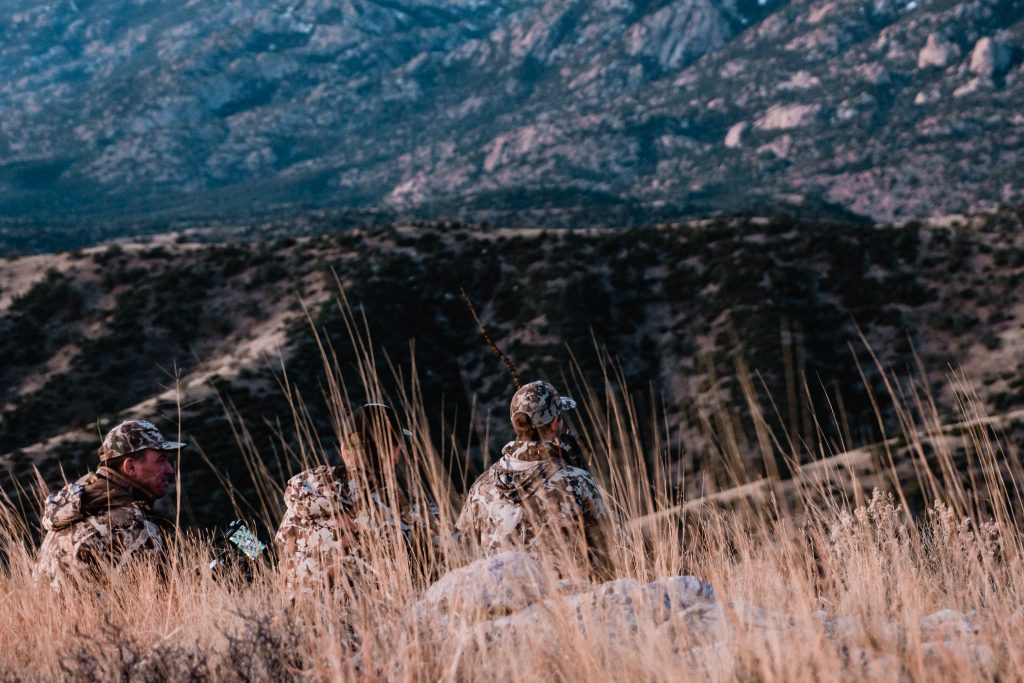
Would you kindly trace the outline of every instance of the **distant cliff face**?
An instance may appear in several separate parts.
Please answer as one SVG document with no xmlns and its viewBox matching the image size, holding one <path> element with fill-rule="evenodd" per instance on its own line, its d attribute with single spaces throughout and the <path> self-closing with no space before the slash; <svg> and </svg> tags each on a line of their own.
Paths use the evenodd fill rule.
<svg viewBox="0 0 1024 683">
<path fill-rule="evenodd" d="M 784 4 L 729 0 L 524 0 L 517 2 L 410 0 L 163 2 L 159 0 L 10 0 L 0 12 L 0 217 L 97 220 L 235 217 L 316 207 L 496 220 L 628 223 L 691 212 L 730 211 L 789 202 L 888 219 L 903 219 L 1021 202 L 1022 4 L 1019 0 L 801 1 Z"/>
<path fill-rule="evenodd" d="M 545 378 L 579 397 L 585 426 L 595 418 L 572 376 L 604 390 L 603 357 L 613 360 L 637 400 L 640 427 L 649 427 L 651 411 L 661 409 L 681 494 L 694 495 L 763 472 L 747 399 L 755 400 L 772 434 L 800 442 L 796 449 L 831 451 L 880 439 L 871 391 L 888 435 L 898 432 L 896 414 L 874 358 L 901 383 L 899 392 L 927 386 L 945 420 L 963 397 L 950 387 L 949 369 L 963 372 L 989 414 L 1004 413 L 1024 406 L 1024 223 L 1017 212 L 1003 212 L 952 225 L 869 226 L 768 219 L 721 220 L 625 231 L 467 230 L 451 225 L 344 231 L 322 237 L 223 245 L 180 242 L 103 247 L 81 252 L 0 260 L 0 488 L 13 496 L 16 481 L 30 486 L 37 466 L 51 484 L 92 464 L 99 435 L 124 416 L 150 417 L 172 430 L 178 426 L 174 387 L 181 388 L 182 428 L 193 447 L 186 465 L 186 482 L 197 519 L 231 512 L 225 493 L 216 486 L 199 454 L 201 450 L 241 488 L 249 478 L 226 413 L 241 414 L 256 447 L 270 460 L 295 432 L 280 382 L 282 363 L 290 386 L 307 400 L 315 429 L 330 450 L 331 418 L 320 397 L 327 384 L 310 322 L 329 339 L 347 390 L 354 402 L 366 395 L 356 371 L 356 354 L 336 302 L 335 272 L 358 316 L 365 314 L 385 384 L 393 387 L 385 355 L 409 378 L 411 342 L 430 428 L 437 440 L 457 435 L 455 476 L 479 471 L 484 445 L 500 446 L 509 436 L 507 405 L 515 386 L 507 371 L 481 337 L 458 292 L 469 291 L 494 340 L 512 357 L 524 378 Z"/>
</svg>

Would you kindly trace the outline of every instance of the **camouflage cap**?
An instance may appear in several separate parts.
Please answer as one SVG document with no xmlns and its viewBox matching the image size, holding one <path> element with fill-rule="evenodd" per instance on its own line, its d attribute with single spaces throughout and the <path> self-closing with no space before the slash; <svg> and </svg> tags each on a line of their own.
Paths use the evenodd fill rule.
<svg viewBox="0 0 1024 683">
<path fill-rule="evenodd" d="M 548 424 L 566 410 L 572 410 L 576 408 L 576 402 L 570 398 L 560 396 L 552 384 L 541 381 L 535 381 L 521 387 L 513 397 L 510 408 L 510 417 L 514 420 L 516 414 L 523 413 L 529 417 L 533 426 L 538 427 Z"/>
<path fill-rule="evenodd" d="M 107 433 L 99 450 L 99 458 L 100 462 L 127 455 L 147 449 L 166 450 L 173 450 L 184 447 L 186 443 L 169 441 L 165 439 L 155 425 L 145 420 L 127 420 L 116 426 Z"/>
</svg>

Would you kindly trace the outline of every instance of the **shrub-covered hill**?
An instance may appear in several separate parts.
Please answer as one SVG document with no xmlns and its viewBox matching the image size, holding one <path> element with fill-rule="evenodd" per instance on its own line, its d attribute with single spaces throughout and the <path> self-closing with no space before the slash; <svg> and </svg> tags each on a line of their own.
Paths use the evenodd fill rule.
<svg viewBox="0 0 1024 683">
<path fill-rule="evenodd" d="M 365 316 L 382 373 L 390 377 L 387 358 L 409 379 L 411 348 L 434 438 L 456 437 L 452 467 L 457 488 L 509 434 L 505 407 L 514 388 L 510 375 L 483 341 L 458 292 L 466 289 L 493 337 L 528 379 L 542 377 L 579 392 L 578 381 L 603 389 L 603 372 L 621 372 L 637 402 L 641 425 L 653 409 L 664 410 L 681 494 L 691 496 L 763 474 L 747 406 L 753 396 L 775 436 L 804 448 L 837 451 L 891 435 L 896 418 L 875 360 L 911 385 L 927 385 L 943 414 L 951 416 L 958 397 L 946 381 L 951 369 L 964 371 L 988 412 L 1003 413 L 1024 406 L 1024 235 L 1021 212 L 1006 211 L 972 218 L 898 226 L 806 223 L 789 217 L 716 220 L 625 231 L 476 230 L 452 225 L 408 225 L 247 244 L 193 244 L 183 240 L 105 246 L 82 251 L 0 261 L 0 463 L 0 486 L 11 497 L 32 482 L 36 467 L 51 486 L 92 466 L 100 434 L 125 416 L 151 416 L 167 431 L 176 432 L 180 402 L 182 435 L 192 444 L 183 461 L 184 520 L 202 526 L 232 514 L 224 480 L 245 497 L 248 474 L 226 412 L 242 417 L 253 443 L 283 482 L 289 466 L 278 464 L 291 438 L 292 418 L 281 384 L 300 393 L 326 440 L 332 432 L 322 393 L 327 385 L 311 320 L 330 342 L 353 402 L 363 397 L 334 274 L 357 317 Z M 873 414 L 871 393 L 879 397 L 882 423 Z M 212 477 L 202 452 L 222 474 Z"/>
</svg>

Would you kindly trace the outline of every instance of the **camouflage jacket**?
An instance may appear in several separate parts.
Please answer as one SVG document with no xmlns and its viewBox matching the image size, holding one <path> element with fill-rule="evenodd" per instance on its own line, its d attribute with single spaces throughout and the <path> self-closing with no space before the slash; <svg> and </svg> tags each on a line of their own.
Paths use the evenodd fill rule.
<svg viewBox="0 0 1024 683">
<path fill-rule="evenodd" d="M 284 495 L 286 510 L 275 538 L 288 589 L 293 593 L 325 590 L 337 597 L 373 578 L 382 562 L 391 563 L 396 553 L 408 551 L 414 565 L 426 553 L 436 550 L 438 543 L 438 508 L 410 503 L 404 494 L 388 495 L 387 487 L 361 476 L 350 477 L 344 467 L 321 466 L 300 473 L 289 480 Z"/>
<path fill-rule="evenodd" d="M 42 524 L 47 533 L 39 550 L 35 572 L 38 581 L 49 583 L 55 590 L 62 590 L 79 581 L 95 584 L 138 559 L 161 559 L 165 548 L 163 535 L 157 519 L 152 513 L 152 497 L 115 470 L 102 466 L 94 472 L 48 496 L 44 505 Z"/>
<path fill-rule="evenodd" d="M 471 488 L 456 526 L 463 539 L 478 545 L 488 556 L 507 550 L 521 550 L 545 557 L 564 577 L 567 563 L 573 563 L 588 570 L 594 578 L 604 579 L 610 576 L 609 552 L 613 527 L 610 513 L 592 476 L 585 470 L 568 465 L 562 458 L 562 451 L 556 444 L 545 442 L 512 442 L 503 447 L 503 457 L 478 479 Z"/>
</svg>

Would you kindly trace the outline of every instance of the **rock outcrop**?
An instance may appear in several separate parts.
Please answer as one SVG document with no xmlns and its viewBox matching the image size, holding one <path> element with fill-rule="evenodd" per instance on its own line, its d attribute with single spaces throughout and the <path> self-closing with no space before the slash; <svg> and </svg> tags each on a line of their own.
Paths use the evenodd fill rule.
<svg viewBox="0 0 1024 683">
<path fill-rule="evenodd" d="M 821 611 L 800 622 L 795 616 L 766 610 L 736 601 L 722 600 L 708 584 L 692 576 L 666 577 L 646 584 L 627 578 L 596 585 L 568 588 L 561 594 L 542 587 L 544 572 L 535 558 L 519 553 L 509 553 L 469 564 L 433 584 L 415 610 L 425 636 L 450 640 L 453 652 L 462 657 L 499 640 L 504 646 L 569 643 L 580 636 L 590 641 L 607 639 L 617 644 L 643 640 L 676 652 L 690 652 L 696 664 L 713 671 L 716 662 L 730 659 L 729 642 L 737 638 L 763 640 L 767 646 L 805 632 L 808 640 L 824 637 L 838 644 L 851 665 L 872 672 L 898 676 L 904 667 L 899 658 L 885 652 L 896 652 L 908 636 L 889 622 L 867 625 L 851 618 L 833 619 Z M 921 619 L 923 666 L 938 672 L 952 660 L 963 659 L 984 671 L 995 671 L 996 655 L 982 637 L 971 615 L 945 608 Z M 873 642 L 875 653 L 862 649 L 866 641 Z"/>
<path fill-rule="evenodd" d="M 482 642 L 495 639 L 536 638 L 545 632 L 554 636 L 568 625 L 589 633 L 605 626 L 613 633 L 634 633 L 641 629 L 648 631 L 658 628 L 674 617 L 685 620 L 707 636 L 724 626 L 724 618 L 711 586 L 693 576 L 670 577 L 643 584 L 634 579 L 621 579 L 597 585 L 551 582 L 538 560 L 528 554 L 511 552 L 476 561 L 443 577 L 429 588 L 414 610 L 417 620 L 428 627 L 444 624 L 444 630 L 463 627 L 466 639 Z"/>
<path fill-rule="evenodd" d="M 917 65 L 920 70 L 934 67 L 942 69 L 946 68 L 962 55 L 959 47 L 946 38 L 935 33 L 930 33 L 925 45 L 918 53 Z"/>
<path fill-rule="evenodd" d="M 864 4 L 817 0 L 807 3 L 686 0 L 652 3 L 527 0 L 517 3 L 417 0 L 289 3 L 282 0 L 228 0 L 216 3 L 149 3 L 143 13 L 112 2 L 19 4 L 0 17 L 0 108 L 0 218 L 28 219 L 30 225 L 76 221 L 173 222 L 187 205 L 190 217 L 234 220 L 342 207 L 364 221 L 415 216 L 509 224 L 626 225 L 718 212 L 732 215 L 801 195 L 839 217 L 848 212 L 891 222 L 986 210 L 1015 196 L 1024 182 L 1024 135 L 1011 118 L 1024 107 L 1024 81 L 1013 68 L 1024 27 L 1020 14 L 989 0 L 928 5 L 880 0 Z M 917 93 L 943 123 L 930 129 L 956 128 L 955 138 L 921 134 Z M 759 132 L 797 128 L 802 132 L 788 155 Z M 730 154 L 721 155 L 722 143 L 738 120 L 751 122 L 742 142 L 730 136 Z"/>
<path fill-rule="evenodd" d="M 821 108 L 819 104 L 796 104 L 794 105 L 778 105 L 773 107 L 755 122 L 755 128 L 762 130 L 786 130 L 811 124 L 813 118 L 820 112 Z"/>
<path fill-rule="evenodd" d="M 730 148 L 735 148 L 742 145 L 742 139 L 744 134 L 749 127 L 748 123 L 744 121 L 735 124 L 731 127 L 726 135 L 724 142 L 725 147 Z"/>
<path fill-rule="evenodd" d="M 977 42 L 970 55 L 969 67 L 972 72 L 981 76 L 991 77 L 1004 72 L 1009 65 L 1012 53 L 1008 45 L 1001 41 L 995 40 L 990 37 L 984 37 Z"/>
</svg>

